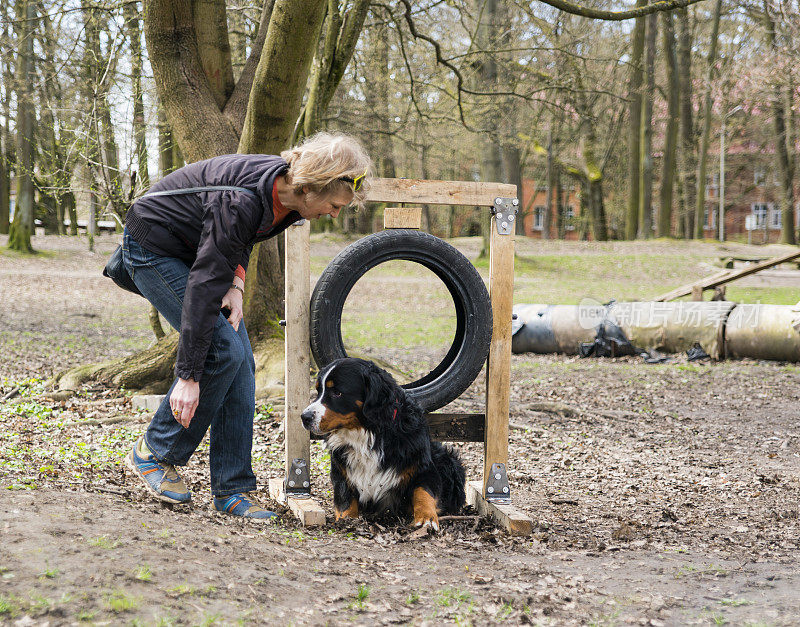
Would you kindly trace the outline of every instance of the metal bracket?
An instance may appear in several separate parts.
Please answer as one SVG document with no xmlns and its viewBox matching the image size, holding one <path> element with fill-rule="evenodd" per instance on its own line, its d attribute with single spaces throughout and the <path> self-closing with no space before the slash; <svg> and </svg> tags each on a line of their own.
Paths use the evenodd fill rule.
<svg viewBox="0 0 800 627">
<path fill-rule="evenodd" d="M 514 223 L 518 210 L 519 200 L 516 198 L 504 198 L 498 197 L 494 199 L 494 204 L 491 209 L 492 214 L 495 218 L 495 223 L 497 227 L 498 234 L 503 235 L 509 235 L 514 233 Z"/>
<path fill-rule="evenodd" d="M 286 495 L 295 498 L 310 498 L 310 476 L 307 461 L 302 458 L 294 458 L 292 462 L 288 475 L 284 480 L 284 491 Z"/>
<path fill-rule="evenodd" d="M 510 491 L 505 464 L 501 463 L 494 463 L 491 467 L 490 475 L 486 487 L 485 499 L 488 501 L 501 504 L 510 504 Z"/>
</svg>

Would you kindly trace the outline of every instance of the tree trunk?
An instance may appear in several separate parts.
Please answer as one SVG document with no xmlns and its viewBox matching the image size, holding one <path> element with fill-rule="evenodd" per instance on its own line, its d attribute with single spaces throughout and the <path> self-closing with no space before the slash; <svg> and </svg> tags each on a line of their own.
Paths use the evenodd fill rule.
<svg viewBox="0 0 800 627">
<path fill-rule="evenodd" d="M 204 72 L 190 0 L 144 0 L 144 29 L 150 62 L 152 67 L 159 97 L 172 131 L 186 159 L 192 162 L 223 154 L 236 153 L 239 141 L 238 134 L 233 121 L 225 115 L 217 102 L 218 93 L 212 90 L 212 81 Z M 219 0 L 218 4 L 224 5 L 224 0 Z"/>
<path fill-rule="evenodd" d="M 678 222 L 682 237 L 691 238 L 693 233 L 696 182 L 696 133 L 693 113 L 692 98 L 691 60 L 692 43 L 688 9 L 684 8 L 677 11 L 678 41 L 677 49 L 678 65 L 678 79 L 680 99 L 680 116 L 679 131 L 680 135 L 679 166 L 679 175 L 681 206 Z"/>
<path fill-rule="evenodd" d="M 1 46 L 0 51 L 0 75 L 2 79 L 2 89 L 0 109 L 3 119 L 3 124 L 0 128 L 0 234 L 8 234 L 10 225 L 10 189 L 11 145 L 12 141 L 10 131 L 10 105 L 12 98 L 12 74 L 10 70 L 10 46 Z M 10 27 L 11 20 L 3 20 L 3 26 L 2 37 L 5 42 L 11 42 Z M 7 0 L 1 0 L 0 7 L 3 16 L 7 15 L 9 9 Z"/>
<path fill-rule="evenodd" d="M 548 143 L 547 152 L 546 171 L 545 175 L 547 180 L 546 187 L 547 192 L 545 206 L 545 212 L 542 222 L 542 239 L 546 240 L 551 237 L 551 230 L 553 222 L 554 204 L 554 197 L 556 170 L 554 162 L 552 124 L 548 130 Z M 556 226 L 558 226 L 558 220 L 556 220 Z"/>
<path fill-rule="evenodd" d="M 629 173 L 628 182 L 629 186 L 628 201 L 625 229 L 625 238 L 631 240 L 637 237 L 638 226 L 640 197 L 641 134 L 642 96 L 642 87 L 644 79 L 644 69 L 642 61 L 644 52 L 646 18 L 638 17 L 635 21 L 632 37 L 631 60 L 631 71 L 628 96 L 630 107 L 630 120 L 628 149 L 629 167 Z M 647 0 L 637 0 L 636 7 L 642 7 L 647 4 Z"/>
<path fill-rule="evenodd" d="M 718 41 L 719 28 L 722 4 L 722 0 L 716 0 L 712 21 L 712 31 L 706 70 L 706 90 L 703 109 L 703 128 L 701 138 L 701 144 L 698 162 L 696 186 L 695 227 L 694 234 L 697 239 L 704 238 L 705 199 L 708 151 L 710 138 L 712 111 L 712 88 Z"/>
<path fill-rule="evenodd" d="M 662 14 L 663 30 L 663 45 L 666 64 L 667 100 L 667 121 L 665 135 L 665 142 L 661 182 L 657 230 L 657 237 L 669 237 L 671 233 L 673 194 L 675 175 L 675 165 L 679 124 L 679 89 L 673 20 L 671 13 L 666 12 Z"/>
<path fill-rule="evenodd" d="M 517 197 L 521 203 L 522 191 L 522 171 L 520 151 L 518 147 L 506 143 L 503 149 L 503 181 L 515 185 L 517 190 Z M 521 236 L 525 235 L 523 218 L 520 204 L 515 219 L 515 234 Z"/>
<path fill-rule="evenodd" d="M 17 4 L 18 17 L 21 21 L 20 30 L 20 42 L 16 76 L 17 80 L 16 157 L 16 206 L 13 222 L 10 226 L 8 245 L 11 249 L 24 252 L 33 252 L 31 241 L 32 225 L 34 217 L 33 154 L 35 111 L 33 100 L 33 88 L 35 84 L 34 61 L 34 32 L 36 24 L 36 11 L 35 0 L 23 0 Z"/>
<path fill-rule="evenodd" d="M 640 195 L 638 224 L 639 228 L 638 237 L 644 239 L 652 238 L 653 174 L 652 141 L 653 130 L 652 120 L 655 85 L 655 57 L 658 19 L 657 14 L 653 13 L 646 18 L 645 86 L 642 97 L 641 137 L 640 144 L 641 163 L 640 168 Z"/>
<path fill-rule="evenodd" d="M 566 233 L 566 219 L 565 206 L 563 200 L 563 194 L 561 170 L 558 166 L 555 169 L 555 199 L 556 211 L 557 235 L 559 239 L 565 239 Z"/>
<path fill-rule="evenodd" d="M 150 185 L 146 139 L 147 128 L 145 118 L 143 95 L 141 82 L 142 72 L 142 60 L 141 31 L 139 19 L 138 2 L 134 0 L 125 3 L 123 7 L 124 17 L 130 43 L 133 102 L 133 126 L 137 164 L 137 178 L 138 188 L 143 191 L 148 189 Z"/>
<path fill-rule="evenodd" d="M 10 181 L 9 170 L 7 166 L 7 145 L 8 139 L 4 127 L 0 127 L 0 234 L 7 234 L 9 230 L 10 198 Z M 0 97 L 6 98 L 5 94 L 0 94 Z"/>
<path fill-rule="evenodd" d="M 796 245 L 794 217 L 794 201 L 793 184 L 795 164 L 794 159 L 794 145 L 788 143 L 787 119 L 790 119 L 792 92 L 792 84 L 784 85 L 776 78 L 772 85 L 772 94 L 771 103 L 775 150 L 776 171 L 779 177 L 781 222 L 781 243 Z M 771 15 L 768 2 L 764 0 L 763 6 L 767 43 L 777 58 L 778 54 L 776 38 L 776 24 Z M 781 73 L 781 79 L 791 81 L 791 72 L 788 70 Z"/>
<path fill-rule="evenodd" d="M 264 44 L 264 50 L 256 70 L 253 88 L 251 92 L 241 138 L 238 145 L 239 152 L 274 154 L 287 146 L 297 119 L 315 47 L 308 42 L 317 42 L 324 13 L 324 4 L 318 0 L 279 0 L 275 4 Z"/>
</svg>

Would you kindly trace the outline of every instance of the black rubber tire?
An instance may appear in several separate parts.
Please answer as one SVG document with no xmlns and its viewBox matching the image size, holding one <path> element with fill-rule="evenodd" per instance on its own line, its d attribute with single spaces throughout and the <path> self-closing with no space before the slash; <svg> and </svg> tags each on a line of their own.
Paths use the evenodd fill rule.
<svg viewBox="0 0 800 627">
<path fill-rule="evenodd" d="M 453 299 L 456 313 L 456 329 L 453 342 L 444 359 L 429 373 L 418 380 L 401 386 L 427 411 L 439 409 L 459 397 L 475 380 L 487 358 L 492 331 L 492 308 L 486 286 L 474 266 L 458 250 L 439 238 L 417 230 L 393 229 L 369 235 L 353 243 L 338 254 L 322 273 L 313 291 L 310 307 L 310 335 L 312 355 L 320 368 L 334 360 L 346 356 L 341 333 L 342 312 L 348 295 L 357 281 L 373 267 L 391 260 L 406 260 L 422 264 L 439 277 L 445 284 Z"/>
</svg>

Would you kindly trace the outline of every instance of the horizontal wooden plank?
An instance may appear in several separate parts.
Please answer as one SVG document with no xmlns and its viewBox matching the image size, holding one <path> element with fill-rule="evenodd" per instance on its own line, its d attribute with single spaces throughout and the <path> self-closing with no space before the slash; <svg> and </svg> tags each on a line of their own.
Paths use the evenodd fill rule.
<svg viewBox="0 0 800 627">
<path fill-rule="evenodd" d="M 370 182 L 370 188 L 367 194 L 367 200 L 373 202 L 392 202 L 426 204 L 493 206 L 495 197 L 510 198 L 517 198 L 516 186 L 512 184 L 463 181 L 444 181 L 405 179 L 372 178 Z"/>
<path fill-rule="evenodd" d="M 468 481 L 466 486 L 467 494 L 467 502 L 481 515 L 492 519 L 506 530 L 511 536 L 518 536 L 531 535 L 533 528 L 533 520 L 510 504 L 500 504 L 487 501 L 482 494 L 482 481 Z"/>
<path fill-rule="evenodd" d="M 439 441 L 462 442 L 483 442 L 485 429 L 485 414 L 429 413 L 425 415 L 429 424 L 431 439 Z M 311 440 L 322 440 L 323 436 L 311 433 Z"/>
<path fill-rule="evenodd" d="M 286 504 L 298 519 L 304 527 L 312 527 L 323 526 L 326 521 L 324 509 L 312 498 L 303 499 L 299 499 L 287 496 L 283 490 L 283 480 L 280 478 L 271 478 L 268 483 L 270 495 L 277 502 Z"/>
</svg>

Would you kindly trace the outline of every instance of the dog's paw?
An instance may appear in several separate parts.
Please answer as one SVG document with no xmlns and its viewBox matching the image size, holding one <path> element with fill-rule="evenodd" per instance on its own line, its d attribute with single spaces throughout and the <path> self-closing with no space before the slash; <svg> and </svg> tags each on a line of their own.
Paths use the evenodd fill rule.
<svg viewBox="0 0 800 627">
<path fill-rule="evenodd" d="M 354 499 L 346 510 L 342 511 L 334 508 L 335 512 L 335 520 L 338 521 L 342 519 L 349 519 L 358 518 L 359 514 L 358 501 Z"/>
<path fill-rule="evenodd" d="M 414 526 L 418 528 L 424 528 L 438 532 L 440 528 L 438 517 L 435 513 L 431 516 L 415 517 Z"/>
</svg>

